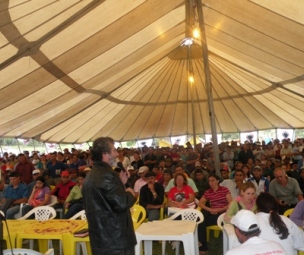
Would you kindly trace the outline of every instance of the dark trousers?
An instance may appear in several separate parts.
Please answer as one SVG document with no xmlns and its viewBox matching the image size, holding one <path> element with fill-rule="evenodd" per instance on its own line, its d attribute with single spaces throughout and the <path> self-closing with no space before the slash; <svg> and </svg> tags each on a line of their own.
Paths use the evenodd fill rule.
<svg viewBox="0 0 304 255">
<path fill-rule="evenodd" d="M 213 225 L 217 225 L 217 220 L 219 216 L 219 214 L 215 215 L 211 214 L 208 212 L 203 212 L 204 216 L 204 220 L 202 223 L 198 224 L 198 239 L 201 244 L 203 245 L 199 247 L 200 252 L 201 251 L 206 251 L 208 250 L 207 239 L 206 228 L 209 226 Z"/>
</svg>

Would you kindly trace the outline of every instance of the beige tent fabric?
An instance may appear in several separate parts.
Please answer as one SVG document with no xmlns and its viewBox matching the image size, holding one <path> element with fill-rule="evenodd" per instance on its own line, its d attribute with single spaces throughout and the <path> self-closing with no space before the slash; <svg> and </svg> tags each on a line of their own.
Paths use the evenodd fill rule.
<svg viewBox="0 0 304 255">
<path fill-rule="evenodd" d="M 193 134 L 193 123 L 197 134 L 211 133 L 208 104 L 200 40 L 196 40 L 191 49 L 193 71 L 195 82 L 192 89 L 188 82 L 188 60 L 185 47 L 179 46 L 186 35 L 185 1 L 177 0 L 168 1 L 156 0 L 83 1 L 67 0 L 54 1 L 48 0 L 0 0 L 0 136 L 30 138 L 48 142 L 79 143 L 90 141 L 99 136 L 110 136 L 119 141 Z M 242 132 L 274 128 L 304 128 L 304 18 L 303 14 L 304 2 L 300 0 L 287 1 L 257 0 L 202 0 L 212 81 L 217 133 Z M 192 101 L 194 109 L 192 114 Z"/>
</svg>

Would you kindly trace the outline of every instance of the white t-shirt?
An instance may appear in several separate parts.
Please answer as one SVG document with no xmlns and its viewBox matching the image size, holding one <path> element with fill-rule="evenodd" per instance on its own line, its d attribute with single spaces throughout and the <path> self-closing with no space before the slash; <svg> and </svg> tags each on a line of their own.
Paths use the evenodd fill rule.
<svg viewBox="0 0 304 255">
<path fill-rule="evenodd" d="M 259 237 L 264 239 L 274 241 L 280 243 L 285 250 L 288 255 L 297 255 L 297 253 L 296 249 L 300 249 L 303 250 L 304 248 L 304 237 L 303 230 L 302 230 L 293 222 L 288 218 L 284 216 L 280 215 L 281 218 L 287 227 L 289 232 L 289 236 L 285 239 L 281 240 L 270 225 L 269 222 L 269 214 L 260 212 L 256 214 L 259 224 L 261 232 L 260 236 Z"/>
<path fill-rule="evenodd" d="M 227 251 L 225 255 L 263 255 L 269 254 L 284 255 L 291 255 L 284 251 L 283 247 L 278 243 L 260 238 L 261 237 L 252 237 L 245 242 L 241 245 L 228 251 Z"/>
</svg>

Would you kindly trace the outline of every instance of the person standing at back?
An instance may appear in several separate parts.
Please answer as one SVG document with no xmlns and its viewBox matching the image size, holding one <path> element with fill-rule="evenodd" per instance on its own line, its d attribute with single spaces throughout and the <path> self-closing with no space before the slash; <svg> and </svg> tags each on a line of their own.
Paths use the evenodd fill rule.
<svg viewBox="0 0 304 255">
<path fill-rule="evenodd" d="M 117 172 L 113 171 L 111 166 L 115 165 L 115 160 L 118 154 L 114 146 L 114 140 L 109 137 L 100 137 L 95 140 L 91 149 L 92 159 L 94 164 L 90 173 L 86 179 L 82 189 L 82 193 L 84 200 L 84 206 L 88 223 L 90 242 L 93 255 L 135 255 L 135 250 L 136 240 L 130 209 L 134 205 L 135 201 L 134 192 L 130 187 L 126 189 L 124 185 L 128 178 L 127 172 L 121 171 L 119 176 Z"/>
</svg>

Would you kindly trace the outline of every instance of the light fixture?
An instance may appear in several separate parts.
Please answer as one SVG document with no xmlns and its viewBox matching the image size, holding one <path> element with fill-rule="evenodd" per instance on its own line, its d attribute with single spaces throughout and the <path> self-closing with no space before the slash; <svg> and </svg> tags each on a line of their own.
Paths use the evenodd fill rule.
<svg viewBox="0 0 304 255">
<path fill-rule="evenodd" d="M 183 39 L 181 43 L 181 46 L 188 46 L 193 44 L 193 38 L 189 37 L 187 37 Z"/>
<path fill-rule="evenodd" d="M 199 28 L 194 28 L 193 32 L 193 36 L 196 40 L 197 39 L 200 37 L 200 32 Z"/>
<path fill-rule="evenodd" d="M 194 77 L 191 73 L 188 78 L 190 83 L 194 83 Z"/>
</svg>

